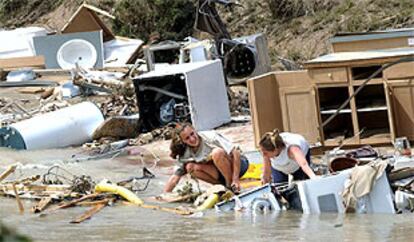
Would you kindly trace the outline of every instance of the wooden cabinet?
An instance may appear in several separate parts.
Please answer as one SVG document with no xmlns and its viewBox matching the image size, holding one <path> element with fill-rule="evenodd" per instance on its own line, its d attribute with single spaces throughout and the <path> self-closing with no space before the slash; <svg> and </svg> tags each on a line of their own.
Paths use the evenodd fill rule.
<svg viewBox="0 0 414 242">
<path fill-rule="evenodd" d="M 382 144 L 390 144 L 396 137 L 407 136 L 410 140 L 414 140 L 414 80 L 410 71 L 405 72 L 408 77 L 404 78 L 403 68 L 414 67 L 413 63 L 405 64 L 385 72 L 380 72 L 381 64 L 351 66 L 330 68 L 320 67 L 303 71 L 283 72 L 276 72 L 253 79 L 248 81 L 251 108 L 256 144 L 263 133 L 276 128 L 285 131 L 302 134 L 311 143 L 321 143 L 325 146 L 354 145 L 369 144 L 373 145 Z M 348 104 L 335 115 L 340 106 L 349 99 Z M 367 83 L 364 82 L 374 73 L 378 74 Z"/>
<path fill-rule="evenodd" d="M 285 131 L 287 131 L 302 134 L 309 142 L 313 143 L 320 142 L 321 140 L 318 127 L 319 127 L 318 113 L 316 103 L 316 96 L 315 91 L 313 87 L 309 86 L 310 87 L 286 87 L 280 89 L 281 106 L 283 121 L 283 127 Z"/>
</svg>

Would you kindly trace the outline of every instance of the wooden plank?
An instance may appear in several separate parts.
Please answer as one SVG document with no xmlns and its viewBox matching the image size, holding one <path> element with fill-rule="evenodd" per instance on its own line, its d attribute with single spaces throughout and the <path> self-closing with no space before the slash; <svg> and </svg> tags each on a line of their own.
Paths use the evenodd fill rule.
<svg viewBox="0 0 414 242">
<path fill-rule="evenodd" d="M 163 207 L 157 205 L 153 205 L 143 204 L 144 205 L 140 205 L 140 207 L 154 210 L 158 210 L 172 213 L 180 215 L 190 215 L 194 212 L 182 210 L 177 208 L 173 208 Z"/>
<path fill-rule="evenodd" d="M 70 185 L 36 185 L 30 184 L 26 185 L 22 184 L 17 184 L 16 186 L 17 190 L 22 191 L 44 192 L 62 192 L 69 191 Z M 13 189 L 12 185 L 10 184 L 1 184 L 0 187 L 0 189 L 7 191 L 9 191 Z"/>
<path fill-rule="evenodd" d="M 88 202 L 90 201 L 88 201 L 80 202 L 75 205 L 79 206 L 95 206 L 99 204 L 106 204 L 110 202 L 110 199 L 103 199 L 105 200 L 93 201 Z"/>
<path fill-rule="evenodd" d="M 24 207 L 22 203 L 16 188 L 16 185 L 14 184 L 12 184 L 14 193 L 15 194 L 16 202 L 17 202 L 20 214 L 23 214 L 24 212 Z"/>
<path fill-rule="evenodd" d="M 9 166 L 1 175 L 0 173 L 0 182 L 2 181 L 15 171 L 17 167 L 17 165 L 11 165 L 13 166 Z"/>
<path fill-rule="evenodd" d="M 0 69 L 11 70 L 17 69 L 25 67 L 41 68 L 45 68 L 45 60 L 43 56 L 35 56 L 31 57 L 20 57 L 14 58 L 0 59 Z"/>
<path fill-rule="evenodd" d="M 362 51 L 371 50 L 384 49 L 404 47 L 409 47 L 407 37 L 396 37 L 394 38 L 380 39 L 366 40 L 356 41 L 344 42 L 332 43 L 333 51 L 336 52 L 341 52 Z"/>
<path fill-rule="evenodd" d="M 21 88 L 17 91 L 20 93 L 29 94 L 36 94 L 45 92 L 47 88 L 43 87 L 23 87 L 25 88 Z"/>
<path fill-rule="evenodd" d="M 354 60 L 341 61 L 329 62 L 322 62 L 304 63 L 304 66 L 309 69 L 312 68 L 339 67 L 356 66 L 382 65 L 383 64 L 389 63 L 400 60 L 402 58 L 406 57 L 410 57 L 413 55 L 406 53 L 408 54 L 402 54 L 398 56 L 387 57 L 377 58 L 366 59 Z"/>
<path fill-rule="evenodd" d="M 82 215 L 80 217 L 73 219 L 75 220 L 70 221 L 70 223 L 80 223 L 90 218 L 95 214 L 104 208 L 107 204 L 107 202 L 105 203 L 103 203 L 95 205 L 94 207 L 87 211 Z"/>
<path fill-rule="evenodd" d="M 84 201 L 88 199 L 96 198 L 96 197 L 104 195 L 103 193 L 92 193 L 94 194 L 85 195 L 82 197 L 78 199 L 73 200 L 69 202 L 66 202 L 61 204 L 56 207 L 55 207 L 50 211 L 56 211 L 54 210 L 62 209 L 74 206 L 78 203 Z"/>
<path fill-rule="evenodd" d="M 52 201 L 52 198 L 50 197 L 45 197 L 47 198 L 42 198 L 39 202 L 39 203 L 32 207 L 31 211 L 34 213 L 38 213 L 43 211 Z"/>
</svg>

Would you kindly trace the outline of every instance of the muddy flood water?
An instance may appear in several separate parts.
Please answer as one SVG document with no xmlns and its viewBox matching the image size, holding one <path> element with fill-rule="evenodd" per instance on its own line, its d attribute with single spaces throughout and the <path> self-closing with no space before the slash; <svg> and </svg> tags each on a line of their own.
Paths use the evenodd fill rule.
<svg viewBox="0 0 414 242">
<path fill-rule="evenodd" d="M 340 215 L 336 214 L 304 215 L 298 212 L 286 211 L 278 213 L 256 214 L 249 212 L 240 212 L 218 213 L 213 210 L 203 213 L 197 213 L 191 216 L 183 216 L 161 211 L 146 209 L 128 205 L 118 202 L 113 206 L 106 207 L 90 219 L 78 224 L 68 223 L 74 218 L 79 216 L 86 211 L 88 207 L 75 207 L 59 210 L 43 216 L 31 213 L 30 209 L 35 203 L 29 200 L 23 200 L 25 212 L 20 215 L 15 198 L 0 197 L 0 221 L 6 226 L 12 228 L 36 241 L 414 241 L 414 218 L 412 214 L 387 215 L 382 214 L 368 215 L 358 215 L 352 214 Z M 22 163 L 19 169 L 8 179 L 16 179 L 35 174 L 44 174 L 50 166 L 58 164 L 74 174 L 81 175 L 89 175 L 96 181 L 106 178 L 114 182 L 133 176 L 139 176 L 143 166 L 150 167 L 154 166 L 149 160 L 143 163 L 135 157 L 127 156 L 79 162 L 62 162 L 81 152 L 79 148 L 68 149 L 39 151 L 13 151 L 6 149 L 0 149 L 0 171 L 5 170 L 7 166 L 17 163 Z M 150 182 L 147 191 L 139 193 L 140 197 L 150 204 L 158 204 L 150 198 L 160 194 L 171 170 L 167 163 L 160 162 L 153 170 L 157 177 Z M 169 147 L 164 144 L 154 144 L 158 147 Z M 177 206 L 180 204 L 161 204 L 165 206 Z"/>
</svg>

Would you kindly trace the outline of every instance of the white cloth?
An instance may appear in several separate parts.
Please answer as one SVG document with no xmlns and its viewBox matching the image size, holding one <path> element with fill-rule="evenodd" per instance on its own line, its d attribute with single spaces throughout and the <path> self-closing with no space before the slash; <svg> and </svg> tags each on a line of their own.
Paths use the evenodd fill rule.
<svg viewBox="0 0 414 242">
<path fill-rule="evenodd" d="M 302 135 L 286 132 L 279 133 L 285 144 L 285 148 L 283 148 L 279 155 L 271 158 L 271 165 L 273 168 L 286 174 L 291 174 L 297 171 L 300 167 L 296 161 L 289 158 L 288 151 L 291 146 L 298 146 L 303 153 L 305 157 L 309 150 L 309 144 Z"/>
</svg>

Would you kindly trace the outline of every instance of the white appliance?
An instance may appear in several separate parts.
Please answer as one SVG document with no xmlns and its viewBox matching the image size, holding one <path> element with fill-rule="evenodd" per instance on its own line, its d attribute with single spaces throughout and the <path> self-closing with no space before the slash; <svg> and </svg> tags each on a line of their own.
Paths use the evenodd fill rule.
<svg viewBox="0 0 414 242">
<path fill-rule="evenodd" d="M 298 191 L 302 206 L 303 213 L 308 214 L 317 214 L 326 212 L 343 213 L 345 212 L 344 202 L 341 195 L 344 189 L 345 182 L 349 177 L 353 169 L 347 169 L 335 175 L 309 180 L 297 182 Z M 395 213 L 391 190 L 385 172 L 375 183 L 373 188 L 369 194 L 358 200 L 359 207 L 357 211 L 369 213 Z"/>
<path fill-rule="evenodd" d="M 84 102 L 52 112 L 36 116 L 32 118 L 15 123 L 7 127 L 0 128 L 0 146 L 18 149 L 28 149 L 26 150 L 41 149 L 56 148 L 74 145 L 79 145 L 91 140 L 94 131 L 104 120 L 103 115 L 98 107 L 94 103 L 88 102 Z"/>
<path fill-rule="evenodd" d="M 197 130 L 209 130 L 231 121 L 227 92 L 225 84 L 222 66 L 220 60 L 209 61 L 172 65 L 168 65 L 164 67 L 144 74 L 139 76 L 133 80 L 137 96 L 140 113 L 140 119 L 147 127 L 139 128 L 149 131 L 153 128 L 161 127 L 167 124 L 166 120 L 160 120 L 161 109 L 173 99 L 176 105 L 184 104 L 188 105 L 190 120 Z"/>
</svg>

